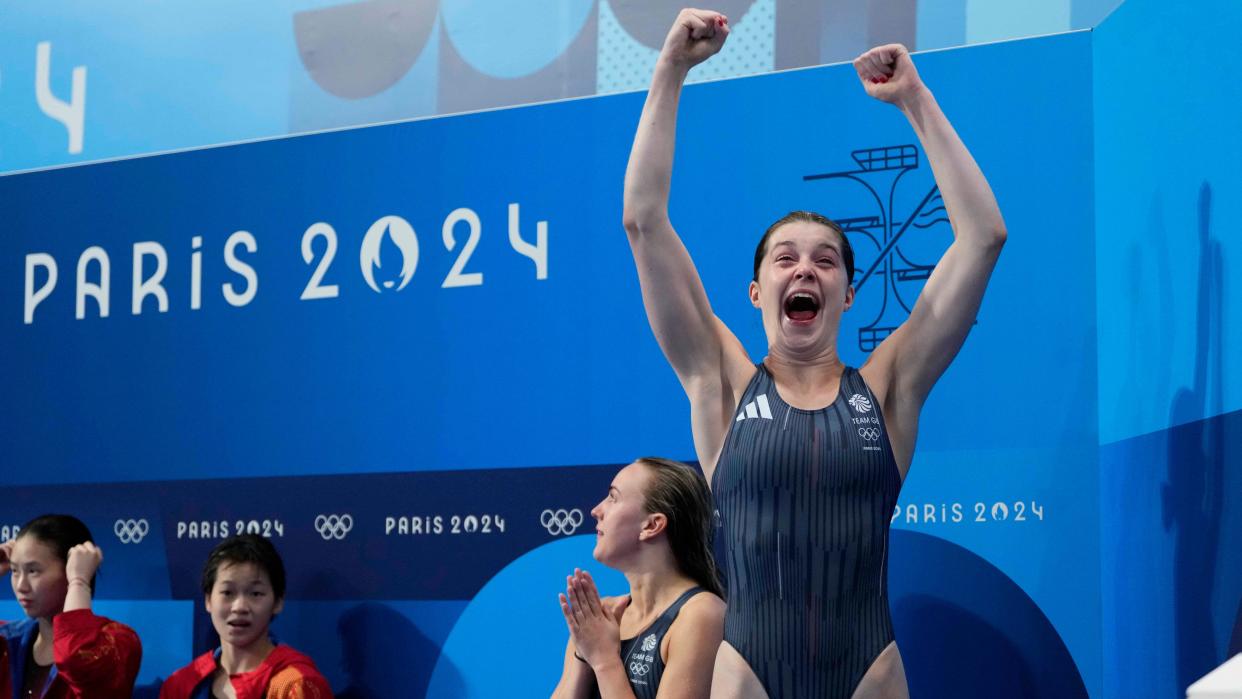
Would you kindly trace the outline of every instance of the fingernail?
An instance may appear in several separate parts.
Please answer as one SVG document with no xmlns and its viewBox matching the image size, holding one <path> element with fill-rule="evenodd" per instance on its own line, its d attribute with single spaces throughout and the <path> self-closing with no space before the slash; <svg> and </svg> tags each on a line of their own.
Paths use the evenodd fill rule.
<svg viewBox="0 0 1242 699">
<path fill-rule="evenodd" d="M 879 84 L 879 79 L 875 78 L 871 78 L 870 81 L 874 84 Z"/>
</svg>

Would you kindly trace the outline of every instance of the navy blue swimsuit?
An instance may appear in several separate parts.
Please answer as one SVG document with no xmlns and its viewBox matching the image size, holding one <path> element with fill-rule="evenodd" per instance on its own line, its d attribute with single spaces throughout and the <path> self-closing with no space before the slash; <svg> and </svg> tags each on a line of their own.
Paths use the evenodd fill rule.
<svg viewBox="0 0 1242 699">
<path fill-rule="evenodd" d="M 688 600 L 704 589 L 696 585 L 683 593 L 648 627 L 632 638 L 622 640 L 620 652 L 630 685 L 637 699 L 655 699 L 665 665 L 660 652 L 662 641 L 681 609 Z M 597 686 L 592 695 L 597 699 L 601 696 Z"/>
<path fill-rule="evenodd" d="M 727 586 L 724 638 L 745 658 L 771 698 L 849 697 L 878 655 L 893 640 L 886 581 L 888 533 L 901 482 L 878 403 L 856 369 L 845 367 L 836 401 L 818 411 L 793 408 L 781 399 L 771 376 L 761 363 L 745 392 L 723 446 L 711 483 L 722 526 Z"/>
</svg>

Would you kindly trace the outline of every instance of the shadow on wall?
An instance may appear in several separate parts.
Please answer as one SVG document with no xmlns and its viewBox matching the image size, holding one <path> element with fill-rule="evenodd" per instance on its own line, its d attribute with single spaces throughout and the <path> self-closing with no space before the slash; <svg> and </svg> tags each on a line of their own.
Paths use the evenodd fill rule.
<svg viewBox="0 0 1242 699">
<path fill-rule="evenodd" d="M 890 536 L 890 600 L 896 637 L 902 654 L 912 697 L 981 697 L 1087 699 L 1088 695 L 1074 660 L 1056 630 L 1026 593 L 995 566 L 964 548 L 930 535 L 894 529 Z"/>
<path fill-rule="evenodd" d="M 440 648 L 427 637 L 405 616 L 382 604 L 366 603 L 348 609 L 340 618 L 338 628 L 343 655 L 342 661 L 349 684 L 335 693 L 337 699 L 408 699 L 425 696 L 430 677 L 440 659 Z M 464 684 L 456 670 L 445 662 L 440 662 L 440 673 L 448 673 L 448 692 L 442 695 L 448 699 L 465 695 Z"/>
<path fill-rule="evenodd" d="M 1213 630 L 1212 606 L 1219 552 L 1225 458 L 1223 420 L 1219 419 L 1222 409 L 1221 289 L 1222 256 L 1220 244 L 1211 238 L 1212 187 L 1206 181 L 1200 188 L 1198 204 L 1198 241 L 1197 297 L 1195 307 L 1195 362 L 1192 385 L 1178 389 L 1172 399 L 1169 414 L 1170 430 L 1167 453 L 1167 480 L 1161 491 L 1163 527 L 1174 536 L 1172 607 L 1174 611 L 1174 638 L 1178 688 L 1182 690 L 1222 662 Z"/>
</svg>

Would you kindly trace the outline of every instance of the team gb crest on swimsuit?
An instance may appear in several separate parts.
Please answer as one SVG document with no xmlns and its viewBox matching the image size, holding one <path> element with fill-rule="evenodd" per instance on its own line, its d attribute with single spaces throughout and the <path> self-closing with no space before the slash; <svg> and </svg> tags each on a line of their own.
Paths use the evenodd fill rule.
<svg viewBox="0 0 1242 699">
<path fill-rule="evenodd" d="M 872 405 L 868 398 L 860 394 L 853 394 L 848 400 L 849 405 L 854 408 L 857 412 L 865 414 L 872 410 Z"/>
<path fill-rule="evenodd" d="M 656 634 L 649 634 L 644 640 L 641 647 L 644 652 L 649 652 L 654 649 L 657 643 Z"/>
</svg>

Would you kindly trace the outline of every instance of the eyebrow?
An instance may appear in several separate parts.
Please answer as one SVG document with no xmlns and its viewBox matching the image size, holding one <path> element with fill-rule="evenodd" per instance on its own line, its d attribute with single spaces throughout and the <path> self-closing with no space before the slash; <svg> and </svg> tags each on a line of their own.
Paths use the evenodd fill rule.
<svg viewBox="0 0 1242 699">
<path fill-rule="evenodd" d="M 816 245 L 815 250 L 817 251 L 825 248 L 837 253 L 838 255 L 841 254 L 839 247 L 832 243 L 826 242 L 822 242 Z M 771 250 L 774 251 L 778 248 L 783 247 L 795 247 L 794 242 L 787 240 L 776 243 L 771 246 Z"/>
</svg>

